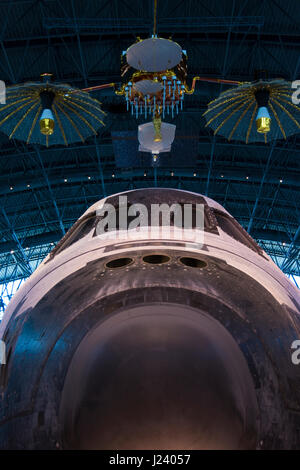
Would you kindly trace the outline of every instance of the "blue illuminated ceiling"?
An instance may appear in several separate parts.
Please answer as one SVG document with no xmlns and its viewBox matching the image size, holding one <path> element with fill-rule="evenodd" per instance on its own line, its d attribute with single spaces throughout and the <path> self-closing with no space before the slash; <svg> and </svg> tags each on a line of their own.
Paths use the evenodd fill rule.
<svg viewBox="0 0 300 470">
<path fill-rule="evenodd" d="M 115 95 L 111 89 L 95 92 L 94 96 L 100 100 L 107 115 L 105 128 L 97 138 L 90 137 L 85 143 L 49 148 L 28 145 L 0 134 L 0 196 L 1 200 L 0 283 L 6 284 L 14 280 L 28 277 L 53 246 L 88 206 L 107 195 L 129 189 L 158 186 L 180 188 L 205 194 L 221 203 L 252 235 L 287 274 L 300 275 L 299 247 L 300 243 L 299 205 L 300 199 L 300 135 L 266 144 L 231 143 L 207 130 L 202 115 L 209 101 L 221 92 L 220 84 L 198 83 L 194 95 L 186 97 L 183 112 L 172 121 L 181 137 L 192 133 L 197 142 L 197 154 L 193 166 L 184 166 L 181 162 L 154 168 L 151 163 L 117 166 L 111 132 L 137 131 L 137 121 L 127 113 L 123 98 Z M 41 72 L 52 71 L 57 80 L 80 88 L 113 82 L 120 83 L 120 54 L 139 37 L 151 36 L 153 21 L 153 1 L 25 0 L 21 1 L 1 1 L 0 6 L 1 23 L 0 46 L 0 78 L 9 84 L 38 80 Z M 158 34 L 176 40 L 188 54 L 188 83 L 196 75 L 245 81 L 253 81 L 257 69 L 266 69 L 270 78 L 281 77 L 292 81 L 300 76 L 299 42 L 300 38 L 300 11 L 294 0 L 194 1 L 158 0 Z"/>
</svg>

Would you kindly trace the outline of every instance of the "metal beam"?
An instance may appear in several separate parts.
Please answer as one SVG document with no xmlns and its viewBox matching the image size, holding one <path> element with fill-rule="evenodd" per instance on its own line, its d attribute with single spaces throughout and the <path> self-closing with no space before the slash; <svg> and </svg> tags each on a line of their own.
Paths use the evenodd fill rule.
<svg viewBox="0 0 300 470">
<path fill-rule="evenodd" d="M 294 250 L 294 249 L 296 245 L 299 238 L 300 232 L 300 224 L 297 229 L 291 244 L 290 245 L 284 261 L 283 264 L 283 269 L 286 269 L 289 263 L 295 259 L 297 254 L 299 254 L 299 250 L 297 249 L 295 253 Z"/>
<path fill-rule="evenodd" d="M 81 65 L 83 78 L 84 79 L 85 87 L 88 87 L 88 82 L 87 71 L 85 63 L 82 49 L 81 44 L 80 37 L 79 33 L 80 29 L 78 25 L 78 18 L 76 18 L 74 2 L 74 0 L 71 1 L 73 14 L 74 22 L 76 36 L 78 47 Z"/>
<path fill-rule="evenodd" d="M 15 242 L 19 252 L 21 254 L 22 260 L 24 264 L 25 272 L 29 273 L 29 276 L 32 272 L 32 269 L 30 265 L 29 261 L 20 241 L 9 219 L 3 206 L 2 207 L 1 209 L 6 223 L 9 229 L 13 239 Z"/>
<path fill-rule="evenodd" d="M 60 213 L 58 209 L 57 203 L 53 193 L 51 185 L 41 157 L 39 150 L 40 149 L 36 146 L 35 148 L 42 171 L 51 197 L 59 223 L 61 230 L 63 235 L 65 235 L 65 230 Z"/>
<path fill-rule="evenodd" d="M 271 145 L 271 146 L 267 161 L 263 174 L 260 185 L 258 193 L 255 201 L 250 219 L 247 230 L 250 235 L 251 231 L 254 219 L 258 205 L 262 192 L 263 186 L 269 169 L 269 165 L 272 157 L 275 145 L 275 140 L 274 140 Z"/>
<path fill-rule="evenodd" d="M 97 159 L 101 182 L 103 194 L 104 197 L 106 197 L 106 191 L 104 177 L 102 165 L 101 160 L 101 158 L 99 146 L 97 138 L 97 136 L 95 136 L 95 144 Z"/>
</svg>

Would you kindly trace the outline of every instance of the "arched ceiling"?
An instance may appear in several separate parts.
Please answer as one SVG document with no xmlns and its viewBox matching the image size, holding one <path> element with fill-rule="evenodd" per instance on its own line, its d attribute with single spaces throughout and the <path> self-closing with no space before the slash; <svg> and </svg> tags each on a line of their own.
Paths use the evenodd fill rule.
<svg viewBox="0 0 300 470">
<path fill-rule="evenodd" d="M 173 121 L 180 136 L 191 135 L 197 140 L 198 152 L 194 167 L 185 167 L 183 163 L 168 167 L 141 166 L 117 167 L 111 132 L 137 130 L 137 120 L 126 111 L 122 97 L 116 96 L 111 89 L 94 92 L 94 96 L 101 101 L 106 112 L 106 126 L 96 138 L 89 138 L 85 143 L 47 148 L 25 144 L 0 133 L 0 227 L 0 284 L 28 276 L 64 233 L 89 206 L 106 195 L 128 189 L 158 186 L 180 188 L 205 194 L 221 203 L 251 234 L 287 274 L 300 275 L 299 247 L 300 135 L 266 144 L 231 143 L 207 130 L 202 115 L 209 101 L 217 96 L 223 88 L 219 84 L 197 83 L 195 94 L 186 97 L 183 111 Z M 80 88 L 113 82 L 120 83 L 120 56 L 138 37 L 145 38 L 152 34 L 153 20 L 153 0 L 112 0 L 17 0 L 0 2 L 0 77 L 7 85 L 39 79 L 40 73 L 47 71 L 54 73 L 57 80 Z M 233 0 L 222 2 L 215 0 L 158 0 L 158 34 L 176 41 L 188 52 L 188 82 L 196 75 L 245 81 L 253 81 L 257 69 L 267 70 L 269 76 L 294 80 L 300 76 L 300 8 L 294 0 Z"/>
</svg>

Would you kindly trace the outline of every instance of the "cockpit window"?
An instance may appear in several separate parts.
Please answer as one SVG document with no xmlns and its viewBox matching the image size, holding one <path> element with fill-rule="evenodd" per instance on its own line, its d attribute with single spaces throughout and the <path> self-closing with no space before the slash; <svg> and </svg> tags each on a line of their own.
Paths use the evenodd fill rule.
<svg viewBox="0 0 300 470">
<path fill-rule="evenodd" d="M 252 238 L 239 224 L 234 218 L 223 212 L 217 209 L 213 209 L 204 204 L 204 232 L 213 233 L 219 236 L 218 227 L 222 229 L 227 235 L 248 247 L 257 253 L 263 256 L 263 251 Z M 100 216 L 94 211 L 78 220 L 71 228 L 52 251 L 49 256 L 49 260 L 59 253 L 85 237 L 91 232 L 94 238 L 97 234 L 96 225 L 107 216 L 107 212 Z M 165 225 L 176 226 L 176 217 L 171 210 L 170 219 L 159 218 L 159 226 Z M 196 205 L 192 204 L 192 228 L 196 228 Z M 120 230 L 119 221 L 119 216 L 121 208 L 115 206 L 116 214 L 116 230 Z M 149 220 L 147 218 L 141 221 L 141 226 L 150 225 L 151 221 L 149 214 L 151 214 L 149 206 L 148 216 Z M 139 214 L 127 217 L 127 227 Z M 108 227 L 104 225 L 104 232 L 108 232 Z M 183 203 L 182 206 L 182 215 L 183 213 Z"/>
<path fill-rule="evenodd" d="M 88 235 L 96 225 L 97 219 L 95 212 L 89 214 L 76 222 L 69 230 L 52 251 L 50 254 L 50 260 L 57 254 L 61 252 L 70 246 Z"/>
<path fill-rule="evenodd" d="M 65 248 L 75 243 L 81 239 L 88 235 L 95 226 L 96 222 L 96 218 L 97 217 L 93 216 L 82 222 L 79 226 L 72 234 L 69 238 L 68 241 L 64 247 Z"/>
<path fill-rule="evenodd" d="M 50 253 L 49 260 L 53 258 L 57 254 L 61 252 L 86 236 L 94 229 L 92 237 L 97 236 L 97 224 L 102 220 L 107 217 L 108 213 L 103 213 L 101 216 L 96 214 L 96 210 L 78 220 L 69 230 L 62 239 Z M 211 209 L 204 203 L 204 219 L 203 223 L 205 232 L 213 233 L 219 235 L 217 228 L 217 221 Z M 170 211 L 170 217 L 163 218 L 161 213 L 159 214 L 158 225 L 161 226 L 165 225 L 182 227 L 179 223 L 173 211 Z M 116 230 L 120 230 L 119 219 L 120 211 L 125 209 L 127 212 L 127 229 L 130 223 L 137 217 L 139 217 L 139 213 L 133 216 L 128 215 L 129 206 L 122 208 L 116 205 L 115 210 L 115 214 Z M 151 202 L 144 205 L 147 207 L 148 214 L 148 218 L 140 219 L 140 225 L 143 226 L 151 225 Z M 191 202 L 192 214 L 191 227 L 184 227 L 187 228 L 196 228 L 196 224 L 197 218 L 196 213 L 197 209 L 195 203 Z M 188 203 L 180 203 L 182 218 L 182 224 L 184 221 L 184 204 Z M 108 232 L 109 229 L 107 225 L 103 227 L 104 232 Z"/>
<path fill-rule="evenodd" d="M 218 226 L 228 235 L 243 244 L 257 253 L 262 255 L 263 251 L 252 238 L 236 220 L 232 217 L 227 214 L 220 211 L 214 208 L 214 214 L 216 218 Z"/>
</svg>

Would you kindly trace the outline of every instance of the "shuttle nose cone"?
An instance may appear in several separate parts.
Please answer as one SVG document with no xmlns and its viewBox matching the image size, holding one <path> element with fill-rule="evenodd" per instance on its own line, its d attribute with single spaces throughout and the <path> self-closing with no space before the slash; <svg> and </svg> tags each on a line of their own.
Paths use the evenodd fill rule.
<svg viewBox="0 0 300 470">
<path fill-rule="evenodd" d="M 137 307 L 119 312 L 100 324 L 84 338 L 73 357 L 65 382 L 60 414 L 63 433 L 62 438 L 64 449 L 241 449 L 256 448 L 256 398 L 251 376 L 244 358 L 234 340 L 221 324 L 203 312 L 186 306 L 171 304 L 154 304 Z"/>
</svg>

